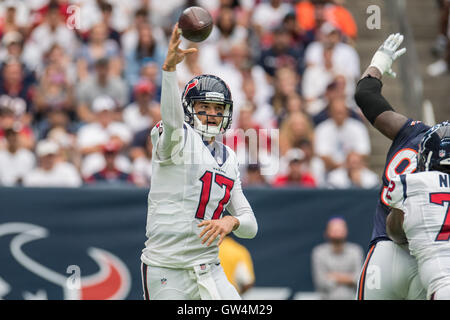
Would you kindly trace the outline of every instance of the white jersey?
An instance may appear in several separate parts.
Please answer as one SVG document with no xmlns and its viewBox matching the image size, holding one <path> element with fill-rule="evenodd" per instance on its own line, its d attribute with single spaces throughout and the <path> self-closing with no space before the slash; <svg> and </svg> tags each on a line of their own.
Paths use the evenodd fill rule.
<svg viewBox="0 0 450 320">
<path fill-rule="evenodd" d="M 411 174 L 400 175 L 391 180 L 386 198 L 390 206 L 402 210 L 404 214 L 403 228 L 407 237 L 409 249 L 418 261 L 420 278 L 427 291 L 428 298 L 435 292 L 444 286 L 450 286 L 450 207 L 450 175 L 435 171 L 430 171 Z"/>
<path fill-rule="evenodd" d="M 240 226 L 233 232 L 239 237 L 253 237 L 257 227 L 255 218 L 248 202 L 242 192 L 237 160 L 234 151 L 219 142 L 205 143 L 200 135 L 189 125 L 181 120 L 177 125 L 164 120 L 164 116 L 170 119 L 184 117 L 182 109 L 175 101 L 179 101 L 177 82 L 174 74 L 163 72 L 162 113 L 163 120 L 152 129 L 151 134 L 153 149 L 151 187 L 148 198 L 148 211 L 146 233 L 147 238 L 141 259 L 146 265 L 173 268 L 189 268 L 196 265 L 219 262 L 218 255 L 218 238 L 209 246 L 202 244 L 199 235 L 203 229 L 197 226 L 201 221 L 221 218 L 225 208 L 240 221 Z M 163 113 L 179 107 L 172 116 Z M 171 89 L 173 97 L 169 99 L 168 94 Z"/>
</svg>

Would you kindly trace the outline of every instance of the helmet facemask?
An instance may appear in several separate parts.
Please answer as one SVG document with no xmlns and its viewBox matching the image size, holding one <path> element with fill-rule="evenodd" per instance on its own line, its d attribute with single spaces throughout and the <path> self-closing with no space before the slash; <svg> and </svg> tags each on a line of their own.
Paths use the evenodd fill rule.
<svg viewBox="0 0 450 320">
<path fill-rule="evenodd" d="M 209 115 L 203 112 L 195 112 L 194 106 L 195 100 L 189 107 L 193 120 L 192 126 L 194 130 L 208 140 L 220 134 L 223 134 L 230 125 L 231 123 L 231 109 L 229 104 L 225 104 L 225 108 L 223 114 L 219 113 L 215 115 Z M 216 117 L 221 117 L 222 119 L 219 125 L 212 125 L 208 123 L 213 119 L 215 124 Z M 206 124 L 202 123 L 198 116 L 206 116 Z M 196 100 L 201 102 L 218 103 L 213 101 L 204 101 Z"/>
</svg>

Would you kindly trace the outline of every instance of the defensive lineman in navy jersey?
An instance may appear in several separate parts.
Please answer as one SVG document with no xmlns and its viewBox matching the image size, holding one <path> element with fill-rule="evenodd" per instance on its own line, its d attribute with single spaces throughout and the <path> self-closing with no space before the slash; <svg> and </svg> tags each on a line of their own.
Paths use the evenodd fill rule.
<svg viewBox="0 0 450 320">
<path fill-rule="evenodd" d="M 371 63 L 358 83 L 355 95 L 356 102 L 365 116 L 374 127 L 393 142 L 388 152 L 382 179 L 383 183 L 373 222 L 373 231 L 367 256 L 362 269 L 358 285 L 357 300 L 426 299 L 426 292 L 421 283 L 418 274 L 417 262 L 409 253 L 407 247 L 403 247 L 394 243 L 386 234 L 386 218 L 390 210 L 385 198 L 388 191 L 390 180 L 400 174 L 413 173 L 417 168 L 417 150 L 422 137 L 429 127 L 418 121 L 412 120 L 396 112 L 381 94 L 382 83 L 381 79 L 384 74 L 395 75 L 391 68 L 393 61 L 406 52 L 405 48 L 397 50 L 403 41 L 403 36 L 399 33 L 390 35 L 373 56 Z"/>
<path fill-rule="evenodd" d="M 386 196 L 390 181 L 396 176 L 402 174 L 415 172 L 417 167 L 417 161 L 416 157 L 419 144 L 424 134 L 430 127 L 420 122 L 408 119 L 393 141 L 386 157 L 386 164 L 383 171 L 382 179 L 383 183 L 380 193 L 380 198 L 377 204 L 373 225 L 373 231 L 369 247 L 376 244 L 379 240 L 390 240 L 386 233 L 386 218 L 390 211 L 390 208 L 387 203 Z"/>
</svg>

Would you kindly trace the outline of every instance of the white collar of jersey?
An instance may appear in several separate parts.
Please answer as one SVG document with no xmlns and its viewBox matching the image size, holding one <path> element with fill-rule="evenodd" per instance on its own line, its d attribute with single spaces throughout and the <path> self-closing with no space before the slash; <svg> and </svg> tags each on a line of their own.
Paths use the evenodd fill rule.
<svg viewBox="0 0 450 320">
<path fill-rule="evenodd" d="M 216 141 L 211 142 L 203 140 L 203 142 L 205 146 L 210 152 L 213 158 L 215 159 L 219 166 L 222 166 L 226 161 L 228 156 L 227 151 L 225 145 L 221 144 Z"/>
</svg>

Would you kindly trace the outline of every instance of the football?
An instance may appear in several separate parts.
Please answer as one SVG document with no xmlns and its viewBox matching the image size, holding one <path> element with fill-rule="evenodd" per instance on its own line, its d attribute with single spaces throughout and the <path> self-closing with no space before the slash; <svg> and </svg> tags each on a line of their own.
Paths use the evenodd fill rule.
<svg viewBox="0 0 450 320">
<path fill-rule="evenodd" d="M 200 42 L 205 40 L 210 34 L 212 30 L 213 26 L 213 20 L 209 12 L 201 7 L 194 6 L 188 8 L 183 11 L 178 21 L 178 25 L 182 32 L 182 36 L 187 39 L 194 42 Z"/>
</svg>

